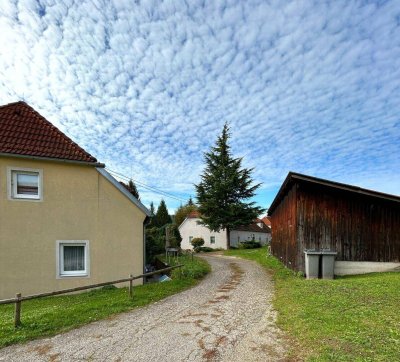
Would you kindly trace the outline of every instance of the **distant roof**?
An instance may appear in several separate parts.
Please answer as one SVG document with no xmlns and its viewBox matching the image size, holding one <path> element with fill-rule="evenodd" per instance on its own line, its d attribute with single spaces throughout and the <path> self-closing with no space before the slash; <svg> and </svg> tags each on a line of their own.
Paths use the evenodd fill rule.
<svg viewBox="0 0 400 362">
<path fill-rule="evenodd" d="M 6 154 L 24 156 L 30 156 L 91 163 L 97 164 L 97 160 L 53 125 L 25 102 L 22 101 L 0 106 L 0 154 Z"/>
<path fill-rule="evenodd" d="M 357 186 L 350 185 L 323 179 L 310 176 L 293 172 L 289 172 L 286 178 L 278 192 L 270 207 L 268 211 L 268 216 L 271 216 L 274 211 L 286 193 L 290 188 L 294 182 L 304 182 L 324 186 L 329 188 L 342 190 L 356 194 L 360 194 L 372 197 L 377 198 L 388 200 L 396 202 L 400 202 L 400 196 L 383 193 L 377 191 L 366 189 L 361 188 Z"/>
<path fill-rule="evenodd" d="M 191 211 L 187 216 L 187 218 L 200 218 L 200 213 L 198 211 L 194 210 L 195 211 Z"/>
<path fill-rule="evenodd" d="M 267 233 L 267 234 L 271 232 L 269 228 L 267 227 L 261 227 L 256 224 L 258 223 L 253 223 L 249 225 L 237 226 L 232 230 L 239 231 L 257 232 L 260 233 Z"/>
<path fill-rule="evenodd" d="M 261 219 L 261 220 L 266 226 L 271 227 L 271 221 L 269 216 L 266 216 Z"/>
</svg>

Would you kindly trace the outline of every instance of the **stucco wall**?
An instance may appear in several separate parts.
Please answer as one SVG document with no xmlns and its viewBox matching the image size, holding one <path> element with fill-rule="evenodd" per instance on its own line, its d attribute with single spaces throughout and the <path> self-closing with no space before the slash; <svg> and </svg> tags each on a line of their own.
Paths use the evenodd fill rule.
<svg viewBox="0 0 400 362">
<path fill-rule="evenodd" d="M 202 225 L 198 225 L 197 222 L 201 219 L 190 218 L 187 219 L 180 225 L 179 230 L 182 238 L 181 247 L 183 249 L 191 249 L 193 248 L 189 241 L 189 237 L 192 236 L 193 238 L 200 237 L 204 239 L 205 242 L 204 247 L 221 248 L 226 249 L 226 231 L 222 230 L 219 232 L 212 232 L 206 227 Z M 210 244 L 210 237 L 215 235 L 215 244 Z"/>
<path fill-rule="evenodd" d="M 201 219 L 189 218 L 184 221 L 180 226 L 179 229 L 182 238 L 181 247 L 183 249 L 191 249 L 193 248 L 189 241 L 189 237 L 202 237 L 205 242 L 204 246 L 209 247 L 226 249 L 226 239 L 227 237 L 225 229 L 218 232 L 212 232 L 206 227 L 197 223 Z M 233 230 L 230 234 L 230 245 L 236 247 L 238 246 L 238 236 L 242 242 L 252 240 L 252 235 L 255 235 L 255 241 L 259 241 L 261 237 L 261 243 L 264 245 L 272 239 L 270 234 L 245 231 L 237 231 Z M 215 235 L 215 244 L 210 244 L 210 237 Z"/>
<path fill-rule="evenodd" d="M 133 274 L 141 274 L 143 270 L 143 222 L 146 216 L 92 166 L 79 166 L 72 164 L 29 160 L 1 157 L 0 164 L 0 299 L 12 297 L 19 291 L 24 295 L 49 291 L 118 279 Z M 64 277 L 57 280 L 56 259 L 56 240 L 89 240 L 90 260 L 90 277 Z M 7 194 L 7 167 L 23 167 L 43 170 L 43 201 L 9 200 Z"/>
</svg>

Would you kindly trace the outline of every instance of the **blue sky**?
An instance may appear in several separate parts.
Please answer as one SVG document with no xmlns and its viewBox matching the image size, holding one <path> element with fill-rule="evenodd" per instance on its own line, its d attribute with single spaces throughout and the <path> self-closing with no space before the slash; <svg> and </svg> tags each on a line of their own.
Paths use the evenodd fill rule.
<svg viewBox="0 0 400 362">
<path fill-rule="evenodd" d="M 264 208 L 269 205 L 289 170 L 400 195 L 400 1 L 191 1 L 4 1 L 0 2 L 0 104 L 23 99 L 110 168 L 144 183 L 156 187 L 184 200 L 195 195 L 193 184 L 198 182 L 203 166 L 203 154 L 213 144 L 225 121 L 231 125 L 233 154 L 244 157 L 245 166 L 255 168 L 254 179 L 262 184 L 256 199 Z M 148 205 L 152 199 L 157 205 L 162 196 L 139 186 L 143 202 Z M 164 198 L 171 211 L 181 203 L 178 199 Z"/>
</svg>

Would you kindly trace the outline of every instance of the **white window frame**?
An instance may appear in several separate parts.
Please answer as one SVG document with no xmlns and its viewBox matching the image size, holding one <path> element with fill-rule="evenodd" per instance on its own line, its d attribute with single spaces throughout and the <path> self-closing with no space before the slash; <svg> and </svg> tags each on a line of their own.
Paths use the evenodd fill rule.
<svg viewBox="0 0 400 362">
<path fill-rule="evenodd" d="M 90 255 L 89 240 L 56 240 L 56 271 L 57 279 L 72 277 L 90 277 Z M 63 246 L 84 246 L 85 270 L 79 271 L 64 271 L 64 261 Z"/>
<path fill-rule="evenodd" d="M 213 244 L 215 244 L 216 238 L 215 240 L 215 236 L 210 236 L 210 245 Z"/>
<path fill-rule="evenodd" d="M 43 201 L 43 170 L 41 169 L 24 168 L 18 167 L 7 167 L 7 174 L 8 196 L 9 200 L 34 201 Z M 34 195 L 18 194 L 17 191 L 17 186 L 16 175 L 19 173 L 27 173 L 25 174 L 38 173 L 38 195 Z"/>
<path fill-rule="evenodd" d="M 193 236 L 189 236 L 189 244 L 191 244 L 192 239 L 193 241 Z"/>
</svg>

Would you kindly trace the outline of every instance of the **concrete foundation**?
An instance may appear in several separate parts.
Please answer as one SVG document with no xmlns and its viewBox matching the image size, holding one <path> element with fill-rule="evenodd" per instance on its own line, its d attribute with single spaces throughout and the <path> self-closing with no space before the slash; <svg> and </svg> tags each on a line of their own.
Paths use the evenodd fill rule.
<svg viewBox="0 0 400 362">
<path fill-rule="evenodd" d="M 390 262 L 365 262 L 343 261 L 335 261 L 335 268 L 334 275 L 353 275 L 370 273 L 377 272 L 400 271 L 400 263 Z"/>
</svg>

